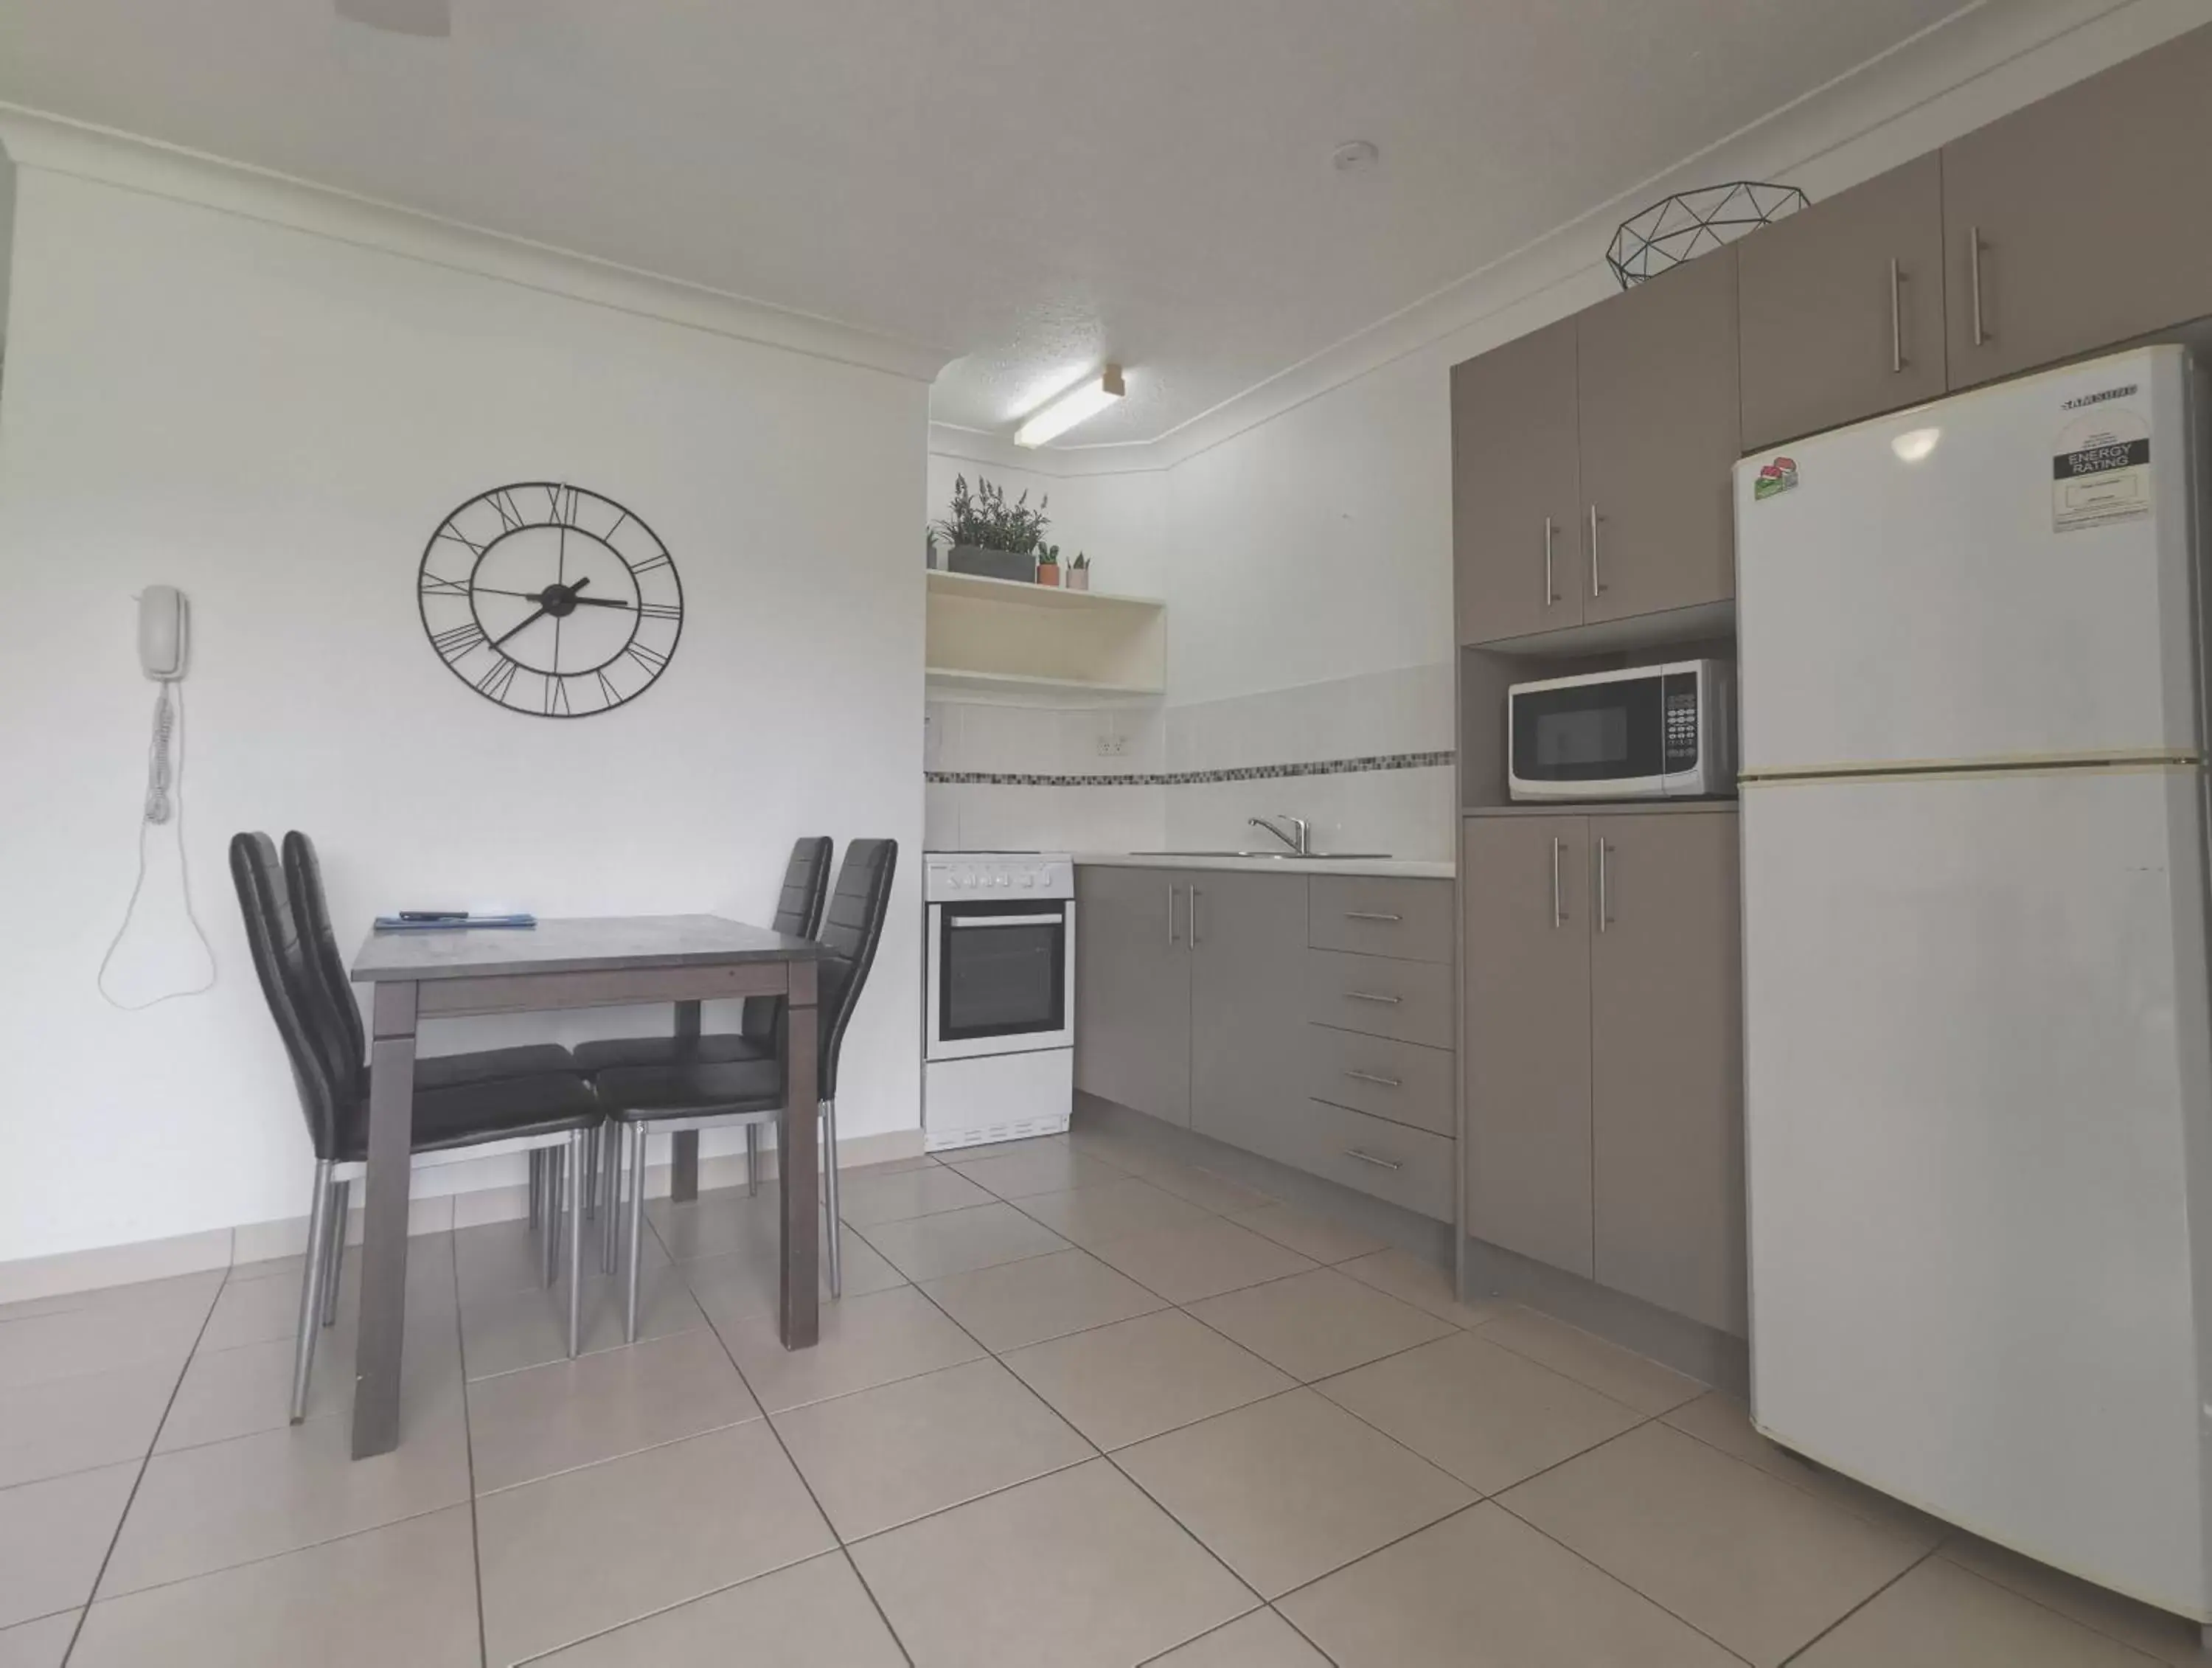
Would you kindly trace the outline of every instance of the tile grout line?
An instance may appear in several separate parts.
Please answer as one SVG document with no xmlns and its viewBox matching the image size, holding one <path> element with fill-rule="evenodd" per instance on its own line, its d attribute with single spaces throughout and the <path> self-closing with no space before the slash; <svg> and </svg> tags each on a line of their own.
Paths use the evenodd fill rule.
<svg viewBox="0 0 2212 1668">
<path fill-rule="evenodd" d="M 489 1668 L 488 1628 L 484 1615 L 483 1581 L 478 1503 L 473 1453 L 473 1408 L 469 1391 L 465 1335 L 461 1318 L 458 1247 L 449 1240 L 447 1250 L 452 1261 L 454 1300 L 453 1326 L 460 1379 L 459 1389 L 462 1402 L 465 1457 L 467 1473 L 473 1583 L 481 1668 Z"/>
<path fill-rule="evenodd" d="M 1881 1584 L 1782 1659 L 1783 1668 L 1801 1659 L 1805 1653 L 1890 1589 L 1936 1555 L 1940 1549 L 1940 1542 L 1937 1546 L 1931 1547 L 1895 1575 Z"/>
</svg>

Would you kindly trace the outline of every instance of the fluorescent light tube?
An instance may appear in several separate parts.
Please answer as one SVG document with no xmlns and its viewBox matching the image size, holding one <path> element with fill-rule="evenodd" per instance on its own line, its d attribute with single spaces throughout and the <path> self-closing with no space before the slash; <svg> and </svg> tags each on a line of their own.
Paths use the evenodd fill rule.
<svg viewBox="0 0 2212 1668">
<path fill-rule="evenodd" d="M 1025 420 L 1014 435 L 1016 444 L 1030 447 L 1041 446 L 1108 408 L 1122 397 L 1125 391 L 1121 367 L 1108 363 L 1098 374 L 1085 379 L 1040 407 Z"/>
</svg>

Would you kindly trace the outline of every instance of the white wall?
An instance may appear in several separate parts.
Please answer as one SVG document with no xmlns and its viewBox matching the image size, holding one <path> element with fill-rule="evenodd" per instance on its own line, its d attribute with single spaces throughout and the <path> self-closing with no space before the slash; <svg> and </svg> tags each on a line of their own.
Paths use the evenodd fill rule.
<svg viewBox="0 0 2212 1668">
<path fill-rule="evenodd" d="M 283 1218 L 304 1210 L 310 1160 L 291 1081 L 248 960 L 223 852 L 234 829 L 308 829 L 321 844 L 342 938 L 353 941 L 379 908 L 502 899 L 547 914 L 708 910 L 759 918 L 796 834 L 889 835 L 902 843 L 902 887 L 843 1068 L 842 1128 L 851 1136 L 916 1127 L 923 604 L 915 508 L 924 495 L 926 387 L 921 383 L 29 165 L 21 168 L 0 465 L 0 867 L 12 882 L 0 977 L 0 1260 Z M 681 648 L 659 684 L 624 709 L 577 722 L 549 722 L 497 709 L 456 682 L 425 643 L 412 593 L 422 543 L 451 507 L 490 484 L 550 476 L 587 484 L 644 514 L 679 563 L 688 612 Z M 222 970 L 213 995 L 125 1016 L 94 994 L 94 971 L 130 889 L 152 689 L 137 670 L 132 594 L 155 581 L 182 586 L 194 606 L 185 825 L 195 898 Z M 425 1028 L 430 1051 L 489 1038 L 665 1026 L 666 1011 Z M 418 1178 L 418 1189 L 492 1180 L 489 1160 L 474 1174 Z"/>
</svg>

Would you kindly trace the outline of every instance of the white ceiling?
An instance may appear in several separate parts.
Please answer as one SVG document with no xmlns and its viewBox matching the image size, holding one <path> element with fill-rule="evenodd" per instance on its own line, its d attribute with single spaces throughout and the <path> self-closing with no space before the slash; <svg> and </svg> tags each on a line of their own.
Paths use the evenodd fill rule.
<svg viewBox="0 0 2212 1668">
<path fill-rule="evenodd" d="M 937 420 L 999 432 L 1057 381 L 1108 356 L 1128 367 L 1128 399 L 1066 443 L 1152 439 L 1528 242 L 1961 9 L 1966 0 L 455 0 L 449 40 L 383 33 L 339 20 L 327 0 L 0 0 L 0 96 L 958 353 L 933 392 Z M 1348 175 L 1330 167 L 1333 147 L 1357 137 L 1380 147 L 1379 164 Z"/>
</svg>

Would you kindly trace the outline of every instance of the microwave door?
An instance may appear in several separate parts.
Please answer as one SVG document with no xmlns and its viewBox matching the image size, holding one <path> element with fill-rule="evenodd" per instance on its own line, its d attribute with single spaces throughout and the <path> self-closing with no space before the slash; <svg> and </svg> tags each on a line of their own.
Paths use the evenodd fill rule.
<svg viewBox="0 0 2212 1668">
<path fill-rule="evenodd" d="M 1540 800 L 1663 796 L 1667 773 L 1663 680 L 1656 675 L 1574 682 L 1516 692 L 1511 705 L 1513 787 L 1516 798 Z"/>
</svg>

